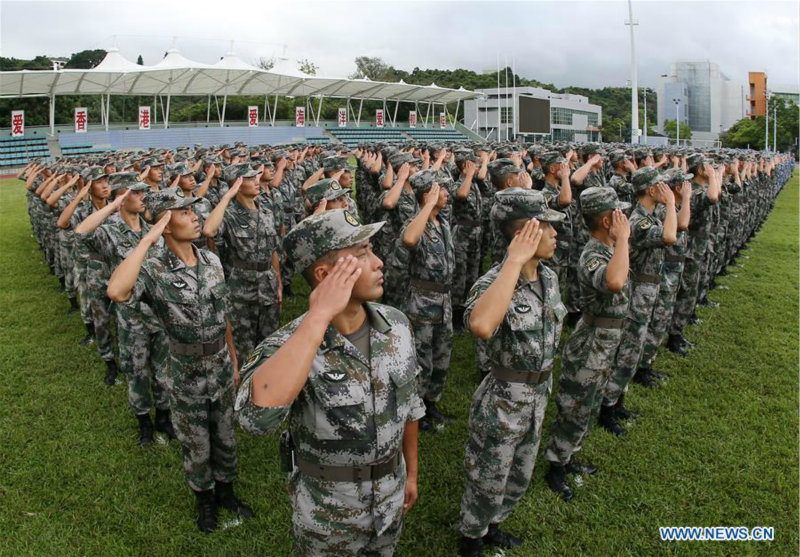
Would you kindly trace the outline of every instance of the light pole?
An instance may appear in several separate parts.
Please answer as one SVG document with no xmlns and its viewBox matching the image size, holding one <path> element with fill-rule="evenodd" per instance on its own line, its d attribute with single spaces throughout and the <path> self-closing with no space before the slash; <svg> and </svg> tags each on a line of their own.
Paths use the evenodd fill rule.
<svg viewBox="0 0 800 557">
<path fill-rule="evenodd" d="M 678 98 L 673 98 L 672 100 L 676 107 L 676 145 L 679 146 L 679 113 L 680 99 Z"/>
<path fill-rule="evenodd" d="M 638 129 L 639 125 L 638 116 L 638 96 L 637 73 L 634 39 L 634 26 L 638 25 L 638 21 L 634 20 L 632 12 L 632 7 L 631 0 L 628 0 L 629 18 L 625 23 L 630 29 L 631 55 L 631 65 L 630 69 L 631 75 L 631 143 L 638 143 Z"/>
<path fill-rule="evenodd" d="M 777 152 L 777 106 L 773 108 L 773 151 Z"/>
<path fill-rule="evenodd" d="M 765 151 L 769 153 L 768 135 L 769 137 L 769 108 L 768 104 L 771 92 L 767 89 L 765 92 L 765 115 L 766 119 L 765 124 Z"/>
<path fill-rule="evenodd" d="M 645 146 L 647 143 L 648 136 L 647 113 L 647 89 L 648 88 L 644 87 L 644 126 L 643 130 L 644 140 Z"/>
</svg>

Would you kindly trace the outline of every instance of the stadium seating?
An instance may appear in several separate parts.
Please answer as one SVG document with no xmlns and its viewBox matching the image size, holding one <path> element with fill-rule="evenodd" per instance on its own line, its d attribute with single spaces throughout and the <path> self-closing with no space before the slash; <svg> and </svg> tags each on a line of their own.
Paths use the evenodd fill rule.
<svg viewBox="0 0 800 557">
<path fill-rule="evenodd" d="M 79 157 L 113 151 L 110 147 L 100 147 L 89 145 L 76 145 L 72 146 L 62 146 L 62 157 L 68 158 L 75 157 Z"/>
<path fill-rule="evenodd" d="M 466 142 L 471 140 L 459 132 L 453 129 L 436 129 L 416 128 L 404 130 L 408 135 L 415 140 L 419 141 L 440 142 Z"/>
<path fill-rule="evenodd" d="M 29 138 L 16 138 L 6 137 L 0 139 L 0 167 L 15 167 L 27 165 L 33 159 L 47 159 L 50 155 L 46 139 L 45 137 Z"/>
<path fill-rule="evenodd" d="M 413 140 L 427 142 L 465 142 L 469 140 L 466 136 L 452 129 L 400 128 L 340 128 L 327 130 L 331 135 L 341 142 L 348 146 L 354 146 L 360 143 L 369 142 L 381 142 L 385 143 L 404 142 Z"/>
</svg>

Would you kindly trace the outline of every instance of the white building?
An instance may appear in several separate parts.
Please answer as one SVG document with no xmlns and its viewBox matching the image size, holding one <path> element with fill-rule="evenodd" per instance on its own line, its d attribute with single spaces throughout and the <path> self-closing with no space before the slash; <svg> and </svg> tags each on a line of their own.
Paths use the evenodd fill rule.
<svg viewBox="0 0 800 557">
<path fill-rule="evenodd" d="M 664 134 L 664 120 L 674 120 L 676 116 L 676 100 L 678 100 L 678 111 L 680 120 L 690 126 L 693 140 L 704 141 L 716 141 L 721 133 L 746 116 L 744 86 L 731 80 L 721 72 L 718 65 L 711 62 L 679 62 L 671 65 L 670 72 L 658 78 L 657 97 L 658 132 Z"/>
<path fill-rule="evenodd" d="M 475 90 L 482 97 L 464 102 L 465 125 L 480 135 L 490 140 L 513 140 L 516 136 L 526 137 L 532 140 L 536 136 L 562 140 L 582 142 L 601 140 L 602 108 L 598 105 L 590 104 L 587 97 L 579 95 L 554 93 L 548 90 L 534 87 L 517 87 L 515 89 L 507 88 Z"/>
</svg>

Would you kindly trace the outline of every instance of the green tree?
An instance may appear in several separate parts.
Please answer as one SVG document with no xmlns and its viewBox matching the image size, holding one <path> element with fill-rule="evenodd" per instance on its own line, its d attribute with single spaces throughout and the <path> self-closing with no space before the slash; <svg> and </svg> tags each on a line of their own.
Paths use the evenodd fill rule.
<svg viewBox="0 0 800 557">
<path fill-rule="evenodd" d="M 676 139 L 676 120 L 664 120 L 664 133 L 672 140 Z M 692 137 L 692 133 L 690 127 L 685 122 L 679 122 L 679 140 L 690 140 Z"/>
<path fill-rule="evenodd" d="M 316 64 L 311 61 L 307 59 L 303 59 L 298 61 L 298 68 L 300 71 L 310 75 L 316 75 L 318 68 Z"/>
<path fill-rule="evenodd" d="M 144 65 L 143 63 L 143 59 L 141 55 L 139 55 L 136 62 L 139 65 Z"/>
<path fill-rule="evenodd" d="M 103 49 L 96 49 L 94 50 L 86 50 L 74 53 L 64 67 L 68 69 L 90 69 L 95 67 L 103 60 L 106 55 L 106 51 Z"/>
</svg>

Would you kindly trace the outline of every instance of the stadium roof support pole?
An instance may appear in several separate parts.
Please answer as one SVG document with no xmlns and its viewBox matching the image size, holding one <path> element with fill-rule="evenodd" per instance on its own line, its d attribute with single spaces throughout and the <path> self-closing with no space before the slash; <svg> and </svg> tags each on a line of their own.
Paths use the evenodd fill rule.
<svg viewBox="0 0 800 557">
<path fill-rule="evenodd" d="M 351 118 L 353 110 L 352 107 L 351 103 L 351 99 L 349 96 L 347 99 L 346 120 L 346 126 L 347 124 Z"/>
<path fill-rule="evenodd" d="M 153 113 L 152 124 L 156 124 L 157 122 L 158 106 L 158 99 L 157 95 L 154 95 L 153 108 L 152 115 Z"/>
<path fill-rule="evenodd" d="M 315 127 L 319 127 L 319 124 L 320 120 L 323 101 L 324 97 L 320 96 L 318 99 L 318 107 L 315 124 Z"/>
<path fill-rule="evenodd" d="M 263 108 L 262 121 L 264 123 L 266 123 L 267 119 L 268 103 L 268 95 L 265 95 L 264 110 Z"/>
<path fill-rule="evenodd" d="M 224 127 L 224 124 L 226 112 L 227 98 L 227 94 L 225 94 L 223 100 L 223 104 L 221 117 L 220 122 L 220 127 Z"/>
<path fill-rule="evenodd" d="M 50 135 L 53 136 L 55 135 L 55 95 L 51 95 L 49 99 L 49 115 Z"/>
<path fill-rule="evenodd" d="M 458 117 L 460 106 L 460 100 L 458 100 L 454 117 L 452 128 L 455 129 L 455 125 Z"/>
<path fill-rule="evenodd" d="M 167 100 L 165 116 L 164 121 L 164 126 L 165 130 L 168 127 L 170 111 L 170 106 L 171 96 L 169 93 L 167 96 Z"/>
<path fill-rule="evenodd" d="M 211 99 L 211 94 L 208 95 L 207 110 L 207 125 L 210 121 L 210 117 Z"/>
<path fill-rule="evenodd" d="M 398 99 L 396 102 L 393 119 L 392 122 L 392 127 L 396 129 L 396 124 L 397 114 L 399 106 L 400 101 Z"/>
<path fill-rule="evenodd" d="M 360 99 L 358 113 L 356 121 L 356 127 L 360 126 L 360 122 L 363 104 L 363 99 Z"/>
<path fill-rule="evenodd" d="M 387 115 L 388 117 L 388 113 L 386 105 L 386 100 L 384 97 L 383 102 L 383 109 L 384 119 Z"/>
<path fill-rule="evenodd" d="M 277 107 L 278 97 L 276 94 L 271 115 L 271 126 L 274 128 L 277 111 Z"/>
<path fill-rule="evenodd" d="M 430 116 L 431 104 L 429 101 L 427 104 L 426 114 L 424 119 L 423 120 L 423 125 L 426 129 L 428 126 L 428 120 Z"/>
<path fill-rule="evenodd" d="M 104 106 L 105 102 L 105 98 L 101 93 L 100 103 L 101 101 L 100 108 L 101 125 L 105 125 L 105 111 Z"/>
<path fill-rule="evenodd" d="M 105 109 L 106 110 L 105 117 L 105 131 L 108 131 L 109 127 L 110 111 L 110 94 L 107 94 L 106 98 Z"/>
</svg>

